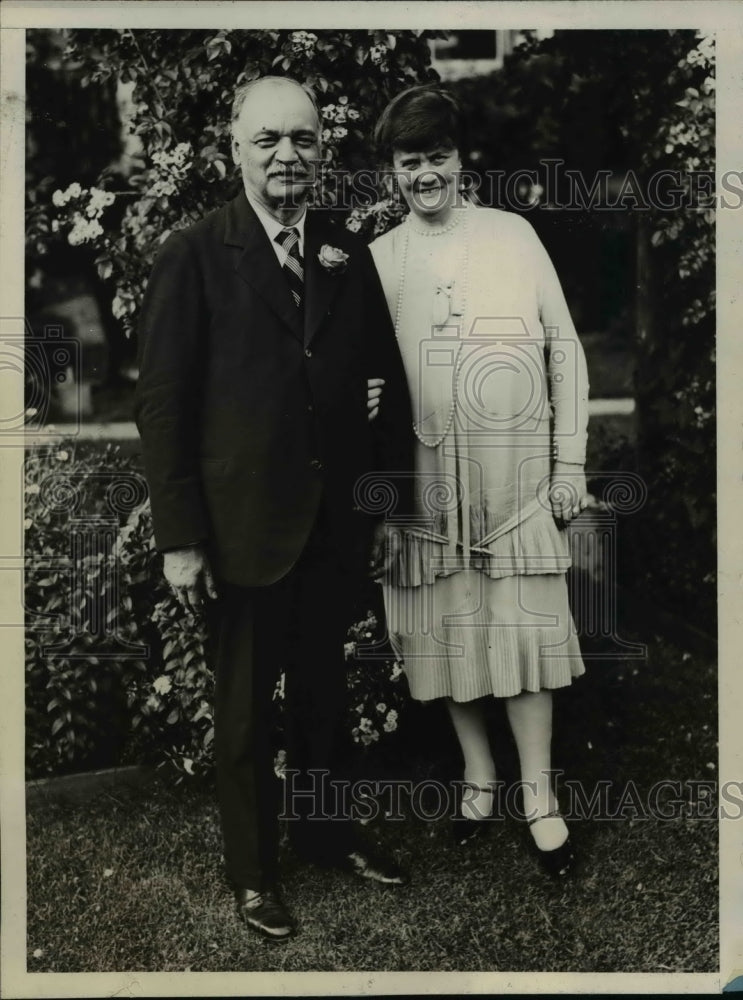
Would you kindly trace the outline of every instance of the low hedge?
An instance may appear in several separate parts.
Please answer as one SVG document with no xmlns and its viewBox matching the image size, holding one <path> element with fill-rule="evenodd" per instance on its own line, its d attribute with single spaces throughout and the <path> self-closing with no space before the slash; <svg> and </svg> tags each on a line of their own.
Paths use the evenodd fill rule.
<svg viewBox="0 0 743 1000">
<path fill-rule="evenodd" d="M 128 763 L 172 763 L 177 776 L 204 774 L 211 770 L 213 733 L 212 703 L 213 675 L 204 653 L 204 624 L 184 614 L 162 576 L 161 558 L 154 548 L 146 486 L 136 458 L 109 444 L 102 450 L 90 445 L 67 442 L 29 451 L 25 463 L 26 689 L 27 776 L 31 778 Z M 356 661 L 356 643 L 374 641 L 380 632 L 378 608 L 364 612 L 350 628 L 346 647 L 349 692 L 347 720 L 349 733 L 360 750 L 394 740 L 406 701 L 404 674 L 392 654 L 377 660 Z M 379 588 L 369 589 L 362 597 L 372 606 Z M 282 685 L 275 694 L 280 725 Z"/>
</svg>

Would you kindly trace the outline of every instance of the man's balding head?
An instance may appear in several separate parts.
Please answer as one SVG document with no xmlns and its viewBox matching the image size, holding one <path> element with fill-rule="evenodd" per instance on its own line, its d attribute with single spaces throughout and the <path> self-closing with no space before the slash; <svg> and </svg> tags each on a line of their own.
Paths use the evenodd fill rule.
<svg viewBox="0 0 743 1000">
<path fill-rule="evenodd" d="M 316 175 L 317 165 L 321 157 L 320 118 L 314 97 L 297 82 L 285 77 L 264 77 L 243 85 L 236 91 L 232 116 L 232 149 L 234 162 L 240 166 L 246 191 L 280 221 L 290 225 L 300 215 Z"/>
<path fill-rule="evenodd" d="M 315 112 L 319 128 L 321 118 L 315 94 L 311 89 L 288 77 L 272 76 L 266 76 L 249 81 L 238 86 L 234 93 L 231 114 L 231 122 L 233 126 L 240 116 L 243 105 L 247 98 L 255 91 L 265 90 L 269 88 L 280 88 L 284 86 L 298 88 L 309 100 Z"/>
</svg>

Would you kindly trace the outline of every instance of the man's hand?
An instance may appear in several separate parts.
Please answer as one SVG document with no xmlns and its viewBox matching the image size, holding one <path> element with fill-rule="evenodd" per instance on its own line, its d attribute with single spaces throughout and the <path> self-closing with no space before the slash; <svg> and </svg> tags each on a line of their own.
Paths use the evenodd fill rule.
<svg viewBox="0 0 743 1000">
<path fill-rule="evenodd" d="M 217 599 L 217 593 L 212 572 L 202 547 L 198 545 L 170 551 L 164 554 L 164 576 L 172 588 L 177 598 L 186 610 L 195 615 L 201 611 L 206 594 L 213 599 Z"/>
<path fill-rule="evenodd" d="M 558 527 L 566 527 L 572 518 L 578 516 L 589 504 L 584 468 L 580 465 L 556 461 L 553 468 L 549 493 L 552 512 Z"/>
<path fill-rule="evenodd" d="M 369 574 L 375 581 L 380 581 L 389 573 L 390 569 L 400 552 L 401 542 L 399 531 L 390 527 L 383 521 L 376 525 L 373 533 L 369 565 Z"/>
<path fill-rule="evenodd" d="M 375 419 L 378 414 L 382 390 L 385 383 L 385 379 L 375 378 L 368 380 L 368 398 L 367 402 L 368 410 L 368 420 L 371 421 Z"/>
</svg>

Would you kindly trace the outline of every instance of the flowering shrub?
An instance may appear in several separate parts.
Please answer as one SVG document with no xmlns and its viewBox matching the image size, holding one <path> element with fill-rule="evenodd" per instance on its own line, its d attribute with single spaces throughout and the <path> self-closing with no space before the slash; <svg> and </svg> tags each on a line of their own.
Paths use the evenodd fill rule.
<svg viewBox="0 0 743 1000">
<path fill-rule="evenodd" d="M 712 38 L 694 30 L 646 31 L 568 30 L 544 39 L 531 34 L 505 61 L 503 69 L 491 76 L 459 80 L 454 87 L 478 128 L 473 135 L 473 158 L 479 170 L 503 170 L 506 177 L 532 172 L 544 185 L 535 185 L 525 200 L 545 194 L 540 206 L 525 211 L 562 258 L 556 260 L 568 301 L 590 313 L 596 331 L 612 317 L 635 354 L 638 446 L 632 466 L 648 483 L 648 503 L 625 523 L 621 546 L 635 572 L 624 581 L 715 635 L 716 597 L 714 223 L 715 46 Z M 641 196 L 639 205 L 629 196 L 624 207 L 561 212 L 554 205 L 570 204 L 573 188 L 567 169 L 589 190 L 603 170 L 621 187 L 631 175 Z M 601 258 L 618 260 L 612 247 L 625 247 L 620 267 L 594 266 Z M 574 238 L 580 229 L 602 233 L 600 239 Z M 651 196 L 654 178 L 665 206 Z M 565 164 L 548 183 L 555 160 Z M 674 197 L 666 197 L 671 177 Z"/>
<path fill-rule="evenodd" d="M 133 701 L 132 727 L 147 733 L 150 739 L 162 752 L 162 757 L 174 767 L 179 777 L 206 772 L 213 764 L 212 746 L 214 737 L 213 712 L 214 675 L 205 655 L 206 636 L 203 622 L 188 618 L 169 592 L 155 606 L 152 617 L 162 642 L 160 670 L 154 678 L 148 676 L 148 683 Z"/>
<path fill-rule="evenodd" d="M 341 31 L 180 31 L 175 46 L 172 30 L 70 30 L 67 57 L 83 68 L 82 84 L 109 82 L 116 79 L 134 84 L 131 129 L 143 145 L 139 164 L 126 185 L 109 172 L 99 180 L 106 197 L 73 186 L 54 194 L 49 210 L 55 215 L 49 238 L 65 235 L 69 243 L 88 245 L 95 253 L 99 276 L 114 283 L 113 313 L 128 334 L 135 328 L 138 308 L 157 249 L 172 231 L 187 226 L 235 194 L 241 181 L 231 159 L 229 125 L 231 102 L 235 86 L 268 74 L 287 75 L 314 88 L 320 99 L 326 161 L 324 177 L 334 168 L 351 170 L 376 166 L 368 143 L 376 118 L 391 97 L 405 87 L 437 77 L 431 69 L 427 38 L 436 32 L 365 30 Z M 380 192 L 381 204 L 358 208 L 351 227 L 371 237 L 398 219 L 399 213 Z M 117 224 L 108 228 L 99 216 L 115 199 Z M 334 194 L 321 180 L 316 198 L 323 204 L 333 204 Z"/>
<path fill-rule="evenodd" d="M 83 243 L 96 240 L 104 235 L 104 229 L 99 220 L 107 207 L 113 204 L 115 200 L 114 194 L 95 187 L 85 190 L 75 181 L 65 191 L 55 190 L 52 196 L 52 203 L 58 209 L 66 209 L 65 213 L 59 212 L 56 218 L 52 221 L 51 228 L 53 232 L 58 232 L 62 222 L 66 225 L 68 242 L 73 246 L 78 246 Z"/>
<path fill-rule="evenodd" d="M 137 568 L 147 553 L 147 539 L 137 538 L 140 553 L 136 559 L 117 563 L 112 571 L 117 533 L 126 516 L 126 494 L 117 516 L 108 501 L 114 480 L 102 474 L 116 455 L 110 445 L 102 456 L 91 456 L 69 444 L 30 451 L 26 459 L 24 536 L 26 624 L 26 691 L 27 765 L 32 775 L 97 765 L 118 756 L 125 746 L 128 693 L 138 687 L 147 673 L 147 644 L 152 638 L 135 609 L 141 581 Z M 126 493 L 136 481 L 129 462 L 119 463 L 119 489 Z M 92 486 L 83 496 L 83 483 Z"/>
<path fill-rule="evenodd" d="M 715 198 L 697 198 L 693 209 L 673 212 L 653 210 L 649 222 L 653 250 L 648 278 L 659 291 L 651 305 L 647 329 L 640 331 L 638 397 L 640 416 L 640 458 L 652 479 L 648 503 L 637 525 L 638 547 L 649 555 L 644 573 L 651 587 L 685 616 L 715 636 L 716 630 L 715 282 Z M 691 45 L 682 37 L 673 48 L 676 58 L 667 82 L 670 100 L 645 155 L 646 170 L 671 169 L 681 175 L 684 192 L 689 195 L 701 174 L 715 175 L 715 40 L 699 31 Z"/>
<path fill-rule="evenodd" d="M 374 614 L 370 611 L 364 620 L 352 626 L 349 632 L 349 641 L 346 646 L 346 655 L 351 665 L 349 675 L 349 716 L 348 723 L 352 737 L 357 744 L 366 747 L 377 743 L 387 735 L 395 733 L 409 696 L 401 665 L 396 659 L 370 660 L 357 655 L 357 647 L 379 641 L 379 624 Z"/>
<path fill-rule="evenodd" d="M 350 231 L 362 234 L 369 241 L 378 236 L 383 234 L 400 222 L 407 212 L 405 205 L 400 200 L 390 197 L 385 197 L 370 205 L 352 209 L 346 221 L 346 226 Z"/>
<path fill-rule="evenodd" d="M 30 777 L 129 762 L 170 762 L 179 778 L 206 773 L 213 764 L 213 674 L 206 655 L 204 623 L 185 614 L 162 577 L 161 560 L 154 547 L 146 488 L 137 464 L 109 444 L 102 453 L 93 447 L 67 442 L 28 452 L 25 469 L 26 657 L 27 770 Z M 379 630 L 373 614 L 350 629 L 346 651 L 349 667 L 348 729 L 360 750 L 393 737 L 406 704 L 400 665 L 390 660 L 355 660 L 356 643 L 375 641 Z"/>
<path fill-rule="evenodd" d="M 117 82 L 134 84 L 129 127 L 141 145 L 128 175 L 107 168 L 93 184 L 66 177 L 64 187 L 37 186 L 30 228 L 33 246 L 65 242 L 93 253 L 99 277 L 113 285 L 112 311 L 126 332 L 131 334 L 156 251 L 171 232 L 197 220 L 235 194 L 241 182 L 231 158 L 229 124 L 234 87 L 267 74 L 287 75 L 312 87 L 319 96 L 328 169 L 373 167 L 369 136 L 380 109 L 401 88 L 433 78 L 426 31 L 180 31 L 173 45 L 174 31 L 124 29 L 66 31 L 66 60 L 83 86 L 111 87 Z M 137 477 L 135 465 L 108 451 L 102 464 L 94 453 L 69 444 L 62 448 L 30 453 L 27 464 L 26 553 L 28 569 L 27 677 L 29 770 L 35 774 L 135 759 L 170 758 L 184 775 L 199 772 L 210 764 L 213 733 L 211 714 L 212 676 L 205 660 L 201 627 L 184 616 L 162 580 L 145 499 L 127 509 L 111 510 L 104 472 Z M 352 718 L 360 747 L 392 734 L 397 723 L 398 674 L 384 687 L 394 669 L 375 664 L 372 671 L 357 672 L 351 661 L 350 678 L 360 689 L 353 702 L 365 712 Z M 395 219 L 395 210 L 375 204 L 369 213 L 354 216 L 353 226 L 371 234 Z M 50 480 L 63 460 L 74 473 L 62 486 L 60 503 L 50 502 Z M 83 479 L 86 485 L 73 522 L 61 498 L 75 493 Z M 317 199 L 332 204 L 333 192 L 321 187 Z M 368 686 L 373 675 L 380 686 L 375 695 Z"/>
</svg>

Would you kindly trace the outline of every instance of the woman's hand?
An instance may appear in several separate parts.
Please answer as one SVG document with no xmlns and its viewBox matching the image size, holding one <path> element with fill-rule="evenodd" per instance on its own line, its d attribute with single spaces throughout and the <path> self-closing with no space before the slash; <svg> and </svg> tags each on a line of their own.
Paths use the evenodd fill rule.
<svg viewBox="0 0 743 1000">
<path fill-rule="evenodd" d="M 375 378 L 368 380 L 368 398 L 367 402 L 368 410 L 368 420 L 371 421 L 375 419 L 378 414 L 382 390 L 385 383 L 385 379 Z"/>
<path fill-rule="evenodd" d="M 369 574 L 372 579 L 380 582 L 388 573 L 400 551 L 401 545 L 399 530 L 392 528 L 383 521 L 375 525 L 373 536 L 369 564 Z"/>
<path fill-rule="evenodd" d="M 572 519 L 580 514 L 589 504 L 584 467 L 581 465 L 556 461 L 553 468 L 549 493 L 552 512 L 558 527 L 565 527 Z"/>
</svg>

